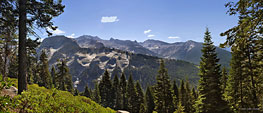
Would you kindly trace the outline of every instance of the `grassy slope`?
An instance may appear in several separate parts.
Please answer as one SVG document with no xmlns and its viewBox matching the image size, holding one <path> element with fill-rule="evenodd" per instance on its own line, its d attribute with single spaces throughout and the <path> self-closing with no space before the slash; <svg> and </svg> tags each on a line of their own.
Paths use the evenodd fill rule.
<svg viewBox="0 0 263 113">
<path fill-rule="evenodd" d="M 12 112 L 21 112 L 19 111 L 26 112 L 51 112 L 68 113 L 72 113 L 72 112 L 76 113 L 80 112 L 91 113 L 115 113 L 115 111 L 114 111 L 109 108 L 105 108 L 96 103 L 90 99 L 83 96 L 73 96 L 71 93 L 54 89 L 47 89 L 43 87 L 39 87 L 38 85 L 34 84 L 32 85 L 28 85 L 28 91 L 22 93 L 22 95 L 15 96 L 13 99 L 9 99 L 10 101 L 4 99 L 0 99 L 0 104 L 9 103 L 5 105 L 4 109 L 0 109 L 3 112 L 9 111 Z M 10 79 L 10 81 L 15 85 L 13 86 L 17 86 L 17 80 L 15 79 Z M 0 97 L 1 98 L 8 98 L 6 97 Z"/>
</svg>

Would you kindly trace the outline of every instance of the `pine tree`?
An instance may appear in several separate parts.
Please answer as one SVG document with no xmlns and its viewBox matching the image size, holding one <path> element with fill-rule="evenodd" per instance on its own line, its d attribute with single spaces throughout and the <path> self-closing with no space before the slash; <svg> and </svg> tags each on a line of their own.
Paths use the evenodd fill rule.
<svg viewBox="0 0 263 113">
<path fill-rule="evenodd" d="M 86 85 L 85 88 L 83 95 L 84 96 L 90 98 L 91 98 L 90 88 L 89 90 L 88 85 Z"/>
<path fill-rule="evenodd" d="M 137 113 L 139 108 L 135 108 L 138 106 L 136 106 L 137 102 L 137 94 L 136 89 L 134 85 L 134 81 L 133 80 L 132 75 L 130 75 L 128 80 L 127 91 L 128 108 L 128 111 L 132 113 Z"/>
<path fill-rule="evenodd" d="M 144 104 L 144 94 L 140 84 L 138 80 L 136 83 L 137 99 L 136 98 L 137 104 L 136 102 L 137 106 L 136 108 L 140 108 L 137 110 L 140 111 L 141 104 L 145 105 Z M 143 107 L 145 107 L 144 105 Z M 144 108 L 144 110 L 145 110 L 145 109 Z"/>
<path fill-rule="evenodd" d="M 146 90 L 146 94 L 145 98 L 146 102 L 146 112 L 148 113 L 152 113 L 153 112 L 155 107 L 154 98 L 152 92 L 151 87 L 148 86 Z"/>
<path fill-rule="evenodd" d="M 224 94 L 225 87 L 226 89 L 227 77 L 228 74 L 225 67 L 223 67 L 222 70 L 221 85 L 222 83 L 221 88 Z"/>
<path fill-rule="evenodd" d="M 187 102 L 187 92 L 185 88 L 184 80 L 181 80 L 180 88 L 179 95 L 179 101 L 180 105 L 184 108 L 184 112 L 186 110 Z"/>
<path fill-rule="evenodd" d="M 204 38 L 204 42 L 202 52 L 203 54 L 201 58 L 199 75 L 200 77 L 198 89 L 199 89 L 199 96 L 196 105 L 196 113 L 220 113 L 224 112 L 225 113 L 229 112 L 229 107 L 228 107 L 226 102 L 222 99 L 222 91 L 220 87 L 220 76 L 221 78 L 220 66 L 221 65 L 217 64 L 219 60 L 216 53 L 215 54 L 215 49 L 216 49 L 211 40 L 210 32 L 209 32 L 207 28 L 205 34 Z"/>
<path fill-rule="evenodd" d="M 52 86 L 52 80 L 49 70 L 49 68 L 47 56 L 44 50 L 43 50 L 40 57 L 40 69 L 39 73 L 40 71 L 41 82 L 38 84 L 41 86 L 43 86 L 47 88 L 51 88 Z"/>
<path fill-rule="evenodd" d="M 99 84 L 99 91 L 101 99 L 101 102 L 100 102 L 102 106 L 107 107 L 113 108 L 113 96 L 112 87 L 112 83 L 110 79 L 110 76 L 107 70 L 105 70 L 105 72 L 102 78 L 102 79 Z"/>
<path fill-rule="evenodd" d="M 113 106 L 114 109 L 117 110 L 121 108 L 121 98 L 120 85 L 119 80 L 117 75 L 114 76 L 113 85 L 113 89 L 112 90 L 114 91 L 112 91 L 114 95 L 113 98 L 114 105 Z"/>
<path fill-rule="evenodd" d="M 9 72 L 9 77 L 12 78 L 18 78 L 18 60 L 17 55 L 12 55 L 14 56 L 10 59 L 10 63 L 8 71 L 9 70 L 9 71 L 8 74 Z M 36 70 L 37 66 L 36 64 L 34 70 Z"/>
<path fill-rule="evenodd" d="M 231 64 L 232 64 L 231 68 L 228 82 L 225 94 L 226 98 L 232 106 L 234 111 L 237 111 L 238 108 L 258 108 L 261 102 L 262 98 L 263 91 L 258 89 L 262 89 L 263 85 L 262 80 L 263 76 L 262 75 L 263 62 L 262 55 L 263 51 L 262 44 L 263 46 L 262 33 L 262 20 L 263 22 L 262 15 L 263 15 L 262 8 L 263 6 L 262 1 L 248 0 L 239 0 L 235 2 L 230 2 L 225 5 L 230 9 L 228 11 L 229 15 L 239 15 L 238 25 L 237 25 L 232 28 L 221 34 L 223 36 L 227 36 L 227 39 L 225 43 L 220 46 L 230 46 L 232 51 L 232 55 L 239 59 L 232 59 Z M 237 65 L 233 65 L 234 62 L 241 62 Z M 236 73 L 240 76 L 231 74 L 232 73 Z M 233 88 L 237 86 L 239 90 Z"/>
<path fill-rule="evenodd" d="M 99 86 L 97 82 L 95 82 L 95 87 L 93 93 L 93 100 L 97 103 L 101 103 L 101 99 L 99 90 Z"/>
<path fill-rule="evenodd" d="M 191 93 L 193 102 L 195 102 L 198 96 L 197 95 L 195 88 L 193 86 L 192 91 Z"/>
<path fill-rule="evenodd" d="M 127 85 L 126 78 L 124 72 L 122 72 L 120 79 L 120 85 L 121 99 L 121 109 L 126 110 L 128 110 L 128 106 L 126 105 L 128 105 L 127 101 L 128 103 L 127 97 L 126 93 L 127 95 Z"/>
<path fill-rule="evenodd" d="M 28 69 L 27 70 L 27 82 L 30 84 L 34 83 L 34 80 L 35 76 L 40 76 L 39 74 L 39 70 L 36 69 L 38 69 L 37 66 L 39 62 L 38 61 L 38 56 L 36 50 L 40 44 L 39 39 L 40 38 L 38 38 L 34 40 L 33 40 L 29 38 L 28 38 L 26 42 L 27 58 L 28 61 L 27 62 Z M 41 80 L 40 78 L 39 80 Z"/>
<path fill-rule="evenodd" d="M 22 0 L 14 1 L 12 0 L 11 3 L 14 3 L 10 6 L 17 7 L 13 9 L 15 9 L 17 13 L 12 14 L 14 15 L 12 16 L 17 17 L 18 14 L 19 21 L 17 25 L 18 25 L 19 31 L 19 51 L 18 49 L 19 57 L 19 65 L 18 69 L 19 73 L 18 82 L 18 94 L 20 94 L 25 90 L 27 89 L 27 78 L 26 80 L 27 74 L 27 69 L 26 44 L 27 33 L 32 33 L 34 34 L 33 30 L 34 26 L 37 26 L 41 28 L 45 28 L 50 27 L 54 30 L 57 28 L 53 26 L 52 18 L 59 16 L 64 10 L 64 7 L 66 7 L 62 5 L 62 0 L 58 1 L 50 0 L 46 1 L 34 1 L 34 2 L 27 0 Z M 31 27 L 31 30 L 27 29 Z M 49 34 L 51 33 L 47 31 Z"/>
<path fill-rule="evenodd" d="M 56 82 L 56 78 L 57 77 L 56 73 L 57 75 L 55 67 L 52 65 L 51 71 L 52 83 L 55 88 L 57 87 Z"/>
<path fill-rule="evenodd" d="M 74 91 L 74 96 L 78 96 L 79 94 L 79 92 L 77 88 L 75 88 Z"/>
<path fill-rule="evenodd" d="M 186 111 L 184 110 L 184 106 L 181 105 L 181 102 L 179 102 L 178 106 L 175 112 L 176 113 L 187 113 L 183 111 Z"/>
<path fill-rule="evenodd" d="M 175 106 L 177 106 L 179 101 L 179 94 L 177 84 L 176 85 L 176 80 L 174 80 L 173 83 L 173 88 L 172 86 L 173 91 L 173 95 L 174 101 Z"/>
<path fill-rule="evenodd" d="M 189 81 L 187 81 L 185 86 L 186 92 L 186 97 L 185 95 L 186 99 L 185 112 L 188 113 L 193 113 L 195 110 L 193 106 L 194 105 L 194 101 L 192 96 L 191 93 L 192 93 L 190 88 L 190 84 Z"/>
<path fill-rule="evenodd" d="M 139 113 L 146 113 L 145 105 L 143 104 L 141 104 L 140 107 Z"/>
<path fill-rule="evenodd" d="M 242 65 L 240 65 L 244 59 L 241 51 L 234 46 L 232 48 L 232 57 L 230 65 L 231 67 L 229 75 L 224 93 L 225 100 L 227 100 L 231 107 L 233 112 L 239 112 L 239 108 L 245 107 L 245 105 L 243 101 L 243 97 L 246 97 L 247 99 L 247 95 L 243 95 L 245 94 L 244 89 L 246 89 L 244 84 L 245 80 L 244 78 L 245 78 L 242 73 Z M 248 86 L 248 84 L 245 85 Z"/>
<path fill-rule="evenodd" d="M 70 74 L 69 73 L 69 69 L 66 64 L 66 60 L 65 59 L 61 59 L 57 64 L 56 68 L 57 67 L 58 68 L 57 77 L 56 76 L 55 81 L 57 84 L 58 89 L 71 92 L 72 94 L 74 90 L 73 87 L 72 78 Z"/>
<path fill-rule="evenodd" d="M 154 92 L 155 96 L 155 110 L 159 113 L 173 113 L 175 109 L 174 108 L 173 98 L 172 93 L 172 89 L 170 81 L 167 70 L 165 67 L 164 62 L 165 61 L 161 60 L 160 67 L 157 77 L 156 76 L 157 83 L 154 88 L 155 88 Z"/>
</svg>

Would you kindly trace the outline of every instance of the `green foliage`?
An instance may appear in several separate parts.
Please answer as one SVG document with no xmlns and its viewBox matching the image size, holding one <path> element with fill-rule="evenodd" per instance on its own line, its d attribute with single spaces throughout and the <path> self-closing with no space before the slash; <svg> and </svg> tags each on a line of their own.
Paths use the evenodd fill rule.
<svg viewBox="0 0 263 113">
<path fill-rule="evenodd" d="M 56 70 L 54 66 L 52 64 L 51 73 L 52 81 L 53 87 L 57 88 L 55 87 L 57 87 L 56 84 L 56 79 L 55 79 L 57 76 Z"/>
<path fill-rule="evenodd" d="M 174 86 L 172 87 L 173 93 L 173 98 L 175 106 L 177 106 L 179 101 L 179 93 L 178 88 L 176 82 L 176 80 L 174 80 L 172 85 Z"/>
<path fill-rule="evenodd" d="M 45 51 L 43 50 L 40 56 L 40 67 L 39 72 L 40 72 L 39 74 L 41 79 L 39 80 L 40 82 L 39 81 L 39 86 L 43 86 L 49 89 L 50 88 L 52 87 L 52 80 L 51 75 L 49 71 L 49 68 L 48 59 Z"/>
<path fill-rule="evenodd" d="M 73 88 L 72 78 L 69 72 L 69 69 L 66 64 L 66 60 L 65 59 L 61 59 L 57 64 L 57 66 L 56 66 L 58 70 L 57 75 L 55 78 L 56 85 L 59 90 L 69 91 L 69 92 L 73 93 L 74 89 Z"/>
<path fill-rule="evenodd" d="M 112 88 L 113 92 L 112 90 L 113 96 L 113 108 L 117 110 L 121 108 L 121 97 L 120 84 L 119 79 L 117 75 L 115 75 L 113 81 L 113 90 Z"/>
<path fill-rule="evenodd" d="M 101 101 L 100 93 L 99 88 L 99 87 L 98 83 L 95 83 L 95 87 L 93 92 L 93 96 L 92 96 L 94 101 L 97 103 L 100 103 Z"/>
<path fill-rule="evenodd" d="M 190 113 L 194 112 L 195 110 L 193 106 L 194 104 L 194 99 L 191 94 L 191 91 L 189 81 L 187 81 L 185 86 L 186 92 L 186 101 L 185 99 L 186 103 L 185 108 L 185 112 Z"/>
<path fill-rule="evenodd" d="M 233 2 L 226 3 L 226 6 L 230 9 L 228 11 L 229 15 L 239 15 L 238 25 L 237 25 L 221 34 L 223 36 L 227 36 L 227 40 L 222 46 L 231 46 L 232 53 L 232 57 L 236 57 L 231 60 L 231 66 L 230 73 L 225 92 L 225 97 L 233 109 L 234 112 L 239 112 L 239 108 L 258 108 L 263 98 L 262 93 L 263 84 L 262 80 L 263 76 L 262 72 L 263 62 L 263 56 L 262 58 L 263 49 L 262 45 L 263 45 L 262 35 L 263 31 L 262 27 L 263 25 L 262 21 L 263 21 L 262 15 L 263 15 L 262 9 L 263 5 L 261 0 L 240 0 Z"/>
<path fill-rule="evenodd" d="M 227 72 L 226 67 L 223 67 L 222 72 L 222 76 L 220 81 L 221 83 L 221 88 L 223 92 L 222 92 L 223 94 L 226 87 L 228 77 L 228 73 Z"/>
<path fill-rule="evenodd" d="M 88 89 L 88 85 L 86 85 L 83 95 L 84 96 L 90 98 L 91 98 L 91 93 L 89 87 Z"/>
<path fill-rule="evenodd" d="M 222 99 L 222 91 L 220 85 L 220 76 L 221 78 L 220 66 L 221 65 L 217 64 L 219 60 L 216 53 L 215 52 L 215 47 L 212 42 L 211 39 L 210 33 L 207 28 L 205 33 L 204 40 L 204 45 L 202 50 L 203 54 L 201 58 L 199 75 L 200 77 L 198 89 L 199 91 L 199 96 L 196 104 L 195 105 L 196 109 L 196 113 L 220 113 L 225 112 L 225 113 L 229 112 L 229 107 L 228 107 L 226 102 Z"/>
<path fill-rule="evenodd" d="M 99 90 L 101 101 L 102 102 L 100 102 L 102 106 L 107 107 L 113 108 L 113 96 L 112 87 L 112 83 L 110 79 L 110 76 L 107 70 L 106 70 L 102 78 L 102 79 L 99 84 Z"/>
<path fill-rule="evenodd" d="M 164 62 L 165 61 L 161 60 L 160 67 L 158 74 L 156 78 L 157 83 L 156 84 L 154 87 L 155 88 L 154 92 L 155 98 L 155 110 L 159 113 L 173 113 L 175 109 L 174 102 L 173 104 L 172 87 L 170 81 L 170 79 L 168 75 L 167 69 L 165 67 Z"/>
<path fill-rule="evenodd" d="M 140 109 L 137 111 L 140 111 L 142 106 L 141 106 L 143 103 L 143 112 L 145 112 L 144 99 L 144 93 L 139 82 L 138 80 L 136 83 L 136 87 L 135 85 L 137 93 L 137 97 L 136 102 L 137 100 L 136 104 L 138 104 L 136 106 L 138 107 L 135 107 Z"/>
<path fill-rule="evenodd" d="M 146 102 L 146 113 L 152 113 L 155 107 L 154 98 L 152 92 L 151 87 L 147 87 L 146 92 L 145 100 Z"/>
<path fill-rule="evenodd" d="M 128 110 L 128 106 L 126 105 L 128 105 L 127 101 L 128 103 L 127 96 L 127 84 L 125 74 L 122 72 L 120 79 L 120 85 L 121 99 L 121 109 L 126 110 Z"/>
<path fill-rule="evenodd" d="M 142 104 L 141 103 L 139 113 L 147 113 L 145 107 L 145 106 L 146 105 Z"/>
<path fill-rule="evenodd" d="M 138 113 L 139 111 L 139 109 L 137 105 L 137 94 L 136 89 L 134 85 L 134 81 L 133 80 L 132 75 L 130 75 L 128 80 L 127 91 L 128 108 L 128 112 L 129 111 L 132 113 Z"/>
<path fill-rule="evenodd" d="M 175 112 L 173 113 L 187 113 L 183 111 L 186 111 L 184 110 L 184 106 L 181 105 L 181 102 L 179 102 L 178 106 Z"/>
<path fill-rule="evenodd" d="M 79 94 L 79 92 L 77 88 L 75 88 L 74 91 L 74 96 L 78 96 Z"/>
<path fill-rule="evenodd" d="M 43 87 L 39 87 L 38 85 L 34 84 L 33 85 L 29 85 L 29 90 L 24 92 L 20 95 L 13 97 L 15 98 L 4 97 L 0 96 L 0 105 L 1 103 L 0 110 L 3 112 L 28 112 L 33 113 L 54 112 L 52 113 L 59 112 L 66 112 L 71 113 L 76 112 L 97 113 L 114 113 L 116 112 L 108 108 L 104 108 L 91 100 L 90 99 L 83 96 L 74 96 L 70 93 L 66 91 L 62 91 L 54 89 L 47 89 Z M 17 80 L 10 79 L 11 83 L 12 84 L 16 84 Z"/>
<path fill-rule="evenodd" d="M 179 101 L 180 107 L 181 105 L 184 109 L 184 112 L 187 105 L 188 100 L 187 93 L 185 86 L 184 80 L 181 80 L 180 88 L 179 97 Z M 187 110 L 189 110 L 188 108 Z"/>
</svg>

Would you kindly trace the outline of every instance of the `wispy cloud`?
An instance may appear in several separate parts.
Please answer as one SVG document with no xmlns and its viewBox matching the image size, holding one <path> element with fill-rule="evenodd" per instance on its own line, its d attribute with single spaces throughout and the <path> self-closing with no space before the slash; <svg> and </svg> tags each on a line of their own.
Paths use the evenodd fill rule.
<svg viewBox="0 0 263 113">
<path fill-rule="evenodd" d="M 57 29 L 53 31 L 51 28 L 48 28 L 46 29 L 54 35 L 60 35 L 65 33 L 65 31 L 63 31 L 57 28 Z"/>
<path fill-rule="evenodd" d="M 68 36 L 65 37 L 71 38 L 75 38 L 75 34 L 74 33 Z"/>
<path fill-rule="evenodd" d="M 102 17 L 101 19 L 101 23 L 110 23 L 119 21 L 118 17 L 116 16 L 111 16 L 107 17 Z"/>
<path fill-rule="evenodd" d="M 149 38 L 156 36 L 155 35 L 151 35 L 153 34 L 146 36 Z"/>
<path fill-rule="evenodd" d="M 170 36 L 167 38 L 172 39 L 179 39 L 181 37 L 175 36 Z"/>
<path fill-rule="evenodd" d="M 147 34 L 151 32 L 150 28 L 149 30 L 145 30 L 144 33 L 145 34 Z"/>
</svg>

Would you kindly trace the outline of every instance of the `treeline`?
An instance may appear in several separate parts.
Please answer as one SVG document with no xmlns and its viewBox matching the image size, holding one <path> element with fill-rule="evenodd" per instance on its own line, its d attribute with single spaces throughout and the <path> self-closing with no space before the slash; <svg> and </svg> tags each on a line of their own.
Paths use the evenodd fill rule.
<svg viewBox="0 0 263 113">
<path fill-rule="evenodd" d="M 145 92 L 141 87 L 139 81 L 134 81 L 132 75 L 130 74 L 128 79 L 126 79 L 126 74 L 122 73 L 119 78 L 118 75 L 111 76 L 114 78 L 110 78 L 110 73 L 106 70 L 100 81 L 96 84 L 94 89 L 90 89 L 87 85 L 84 92 L 79 94 L 88 97 L 92 99 L 96 102 L 101 104 L 103 106 L 112 108 L 116 110 L 126 110 L 132 113 L 151 113 L 155 110 L 159 112 L 167 112 L 165 111 L 171 112 L 176 110 L 187 111 L 194 111 L 193 105 L 195 100 L 197 99 L 197 95 L 196 91 L 194 87 L 190 85 L 188 81 L 184 82 L 186 81 L 182 80 L 179 89 L 177 85 L 176 80 L 173 80 L 173 83 L 171 83 L 166 69 L 164 65 L 164 61 L 162 59 L 161 61 L 159 73 L 157 79 L 157 84 L 153 86 L 148 86 Z M 166 103 L 158 103 L 162 101 Z M 160 111 L 157 110 L 160 109 Z"/>
</svg>

